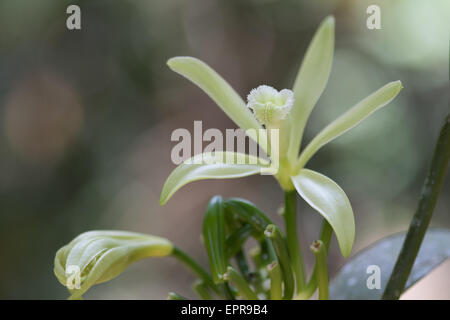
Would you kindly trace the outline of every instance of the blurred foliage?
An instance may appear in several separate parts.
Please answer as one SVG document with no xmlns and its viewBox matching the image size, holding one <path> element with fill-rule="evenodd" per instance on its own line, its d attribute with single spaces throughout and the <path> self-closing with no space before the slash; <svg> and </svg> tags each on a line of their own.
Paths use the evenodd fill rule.
<svg viewBox="0 0 450 320">
<path fill-rule="evenodd" d="M 305 140 L 309 139 L 331 120 L 387 81 L 401 79 L 405 88 L 396 101 L 352 132 L 323 149 L 309 164 L 334 179 L 346 190 L 354 207 L 357 229 L 356 250 L 393 231 L 405 229 L 413 213 L 442 119 L 449 110 L 448 69 L 448 35 L 450 16 L 450 3 L 445 0 L 428 1 L 413 0 L 384 1 L 216 0 L 130 0 L 126 1 L 2 0 L 0 6 L 0 298 L 66 298 L 67 294 L 51 273 L 56 250 L 80 233 L 93 229 L 124 229 L 161 235 L 181 244 L 205 263 L 207 254 L 198 247 L 202 212 L 209 197 L 215 194 L 248 198 L 274 216 L 282 197 L 273 181 L 256 177 L 234 181 L 210 182 L 179 192 L 164 209 L 158 207 L 159 192 L 168 173 L 174 166 L 170 161 L 170 132 L 179 127 L 191 129 L 194 120 L 204 119 L 204 127 L 230 128 L 235 127 L 207 97 L 168 70 L 164 62 L 175 55 L 194 55 L 215 67 L 243 96 L 259 84 L 266 83 L 280 89 L 292 82 L 307 45 L 318 23 L 327 15 L 334 14 L 337 22 L 336 51 L 330 81 L 308 125 Z M 180 271 L 179 266 L 168 260 L 137 265 L 115 280 L 92 291 L 90 298 L 164 298 L 171 289 L 189 296 L 191 276 Z M 450 185 L 447 180 L 431 224 L 450 227 Z M 318 219 L 303 205 L 304 213 L 299 221 L 302 237 L 312 242 L 318 231 Z M 82 12 L 82 31 L 69 31 L 66 27 L 66 6 L 80 4 Z M 382 11 L 382 30 L 369 30 L 365 27 L 366 9 L 369 4 L 379 4 Z M 330 271 L 334 273 L 343 260 L 332 253 Z"/>
</svg>

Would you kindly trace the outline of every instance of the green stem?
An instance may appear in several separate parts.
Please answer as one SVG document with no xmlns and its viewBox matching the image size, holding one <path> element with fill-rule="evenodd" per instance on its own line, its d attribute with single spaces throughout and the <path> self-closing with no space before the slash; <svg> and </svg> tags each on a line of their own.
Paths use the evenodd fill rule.
<svg viewBox="0 0 450 320">
<path fill-rule="evenodd" d="M 223 294 L 224 298 L 228 300 L 235 300 L 235 296 L 234 293 L 236 293 L 232 290 L 227 282 L 217 285 L 219 286 L 219 288 Z"/>
<path fill-rule="evenodd" d="M 178 294 L 173 292 L 169 292 L 168 295 L 167 300 L 188 300 L 188 299 Z"/>
<path fill-rule="evenodd" d="M 201 299 L 206 300 L 212 300 L 212 297 L 208 289 L 208 287 L 202 280 L 198 279 L 194 282 L 193 287 L 193 291 L 197 293 Z"/>
<path fill-rule="evenodd" d="M 429 172 L 423 186 L 422 192 L 416 212 L 411 222 L 401 250 L 383 295 L 382 299 L 391 300 L 398 299 L 403 291 L 411 271 L 432 216 L 433 211 L 443 184 L 450 157 L 450 115 L 448 115 L 442 128 L 435 148 Z"/>
<path fill-rule="evenodd" d="M 240 250 L 239 250 L 235 256 L 236 263 L 238 267 L 239 270 L 242 274 L 246 280 L 249 280 L 248 275 L 249 277 L 249 267 L 244 253 L 242 249 Z"/>
<path fill-rule="evenodd" d="M 305 287 L 306 279 L 301 249 L 299 242 L 297 233 L 296 214 L 296 191 L 285 191 L 285 202 L 284 215 L 286 232 L 286 236 L 289 254 L 292 262 L 296 280 L 297 292 L 299 292 Z"/>
<path fill-rule="evenodd" d="M 264 240 L 260 241 L 261 255 L 262 261 L 264 266 L 276 260 L 277 258 L 274 247 L 271 240 L 265 237 Z"/>
<path fill-rule="evenodd" d="M 262 257 L 261 249 L 258 245 L 257 247 L 252 248 L 249 253 L 251 260 L 252 261 L 256 271 L 259 271 L 264 265 Z"/>
<path fill-rule="evenodd" d="M 318 267 L 317 262 L 314 267 L 313 272 L 309 281 L 304 290 L 299 293 L 296 297 L 296 299 L 306 300 L 310 298 L 314 293 L 317 287 L 317 283 Z M 332 233 L 332 229 L 329 223 L 324 219 L 322 225 L 321 235 L 320 238 L 326 248 L 326 252 L 328 252 L 330 244 Z"/>
<path fill-rule="evenodd" d="M 225 280 L 227 280 L 233 284 L 236 288 L 241 296 L 246 299 L 251 300 L 258 300 L 257 296 L 249 286 L 246 280 L 235 270 L 231 267 L 228 267 L 227 272 L 225 275 Z"/>
<path fill-rule="evenodd" d="M 239 252 L 244 245 L 248 238 L 251 234 L 253 230 L 251 225 L 247 224 L 246 224 L 241 227 L 232 231 L 229 235 L 226 240 L 226 246 L 227 260 L 231 258 L 231 257 Z"/>
<path fill-rule="evenodd" d="M 204 283 L 208 285 L 214 292 L 219 293 L 219 289 L 213 281 L 210 275 L 206 272 L 204 268 L 203 268 L 191 257 L 186 253 L 177 247 L 174 247 L 172 254 L 177 259 L 182 262 L 204 281 Z"/>
<path fill-rule="evenodd" d="M 291 300 L 293 296 L 295 283 L 294 282 L 294 275 L 292 271 L 292 266 L 286 244 L 280 229 L 275 225 L 268 225 L 264 234 L 271 240 L 277 256 L 280 267 L 282 272 L 284 285 L 284 291 L 283 300 Z"/>
<path fill-rule="evenodd" d="M 311 249 L 314 254 L 316 258 L 317 272 L 317 279 L 319 291 L 319 300 L 328 300 L 328 279 L 327 256 L 327 251 L 323 242 L 319 240 L 317 240 L 311 245 Z"/>
<path fill-rule="evenodd" d="M 267 268 L 270 278 L 270 299 L 273 300 L 281 300 L 282 298 L 282 276 L 280 268 L 278 262 L 274 261 L 274 262 L 268 265 Z"/>
</svg>

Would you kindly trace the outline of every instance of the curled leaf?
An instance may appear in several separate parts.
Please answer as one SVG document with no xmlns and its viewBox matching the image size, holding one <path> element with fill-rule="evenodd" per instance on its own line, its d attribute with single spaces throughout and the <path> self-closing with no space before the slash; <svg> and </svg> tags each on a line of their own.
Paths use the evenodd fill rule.
<svg viewBox="0 0 450 320">
<path fill-rule="evenodd" d="M 222 198 L 219 196 L 215 196 L 211 200 L 206 211 L 203 221 L 203 237 L 209 258 L 213 279 L 216 284 L 225 282 L 224 281 L 223 277 L 227 270 L 226 238 L 225 221 L 225 213 L 222 202 Z"/>
<path fill-rule="evenodd" d="M 253 230 L 251 225 L 249 224 L 244 224 L 243 226 L 239 228 L 232 231 L 229 235 L 226 240 L 226 245 L 227 259 L 231 258 L 231 257 L 239 252 L 251 234 Z"/>
</svg>

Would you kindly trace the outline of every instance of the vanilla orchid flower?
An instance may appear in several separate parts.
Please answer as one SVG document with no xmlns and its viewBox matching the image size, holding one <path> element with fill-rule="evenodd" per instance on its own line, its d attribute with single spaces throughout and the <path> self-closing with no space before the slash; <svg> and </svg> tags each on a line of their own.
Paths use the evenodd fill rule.
<svg viewBox="0 0 450 320">
<path fill-rule="evenodd" d="M 197 85 L 216 102 L 219 107 L 241 128 L 249 132 L 249 136 L 259 144 L 273 158 L 268 144 L 266 129 L 279 129 L 280 144 L 279 149 L 279 170 L 274 176 L 284 191 L 296 190 L 300 196 L 326 219 L 335 232 L 343 256 L 349 256 L 353 244 L 355 232 L 354 216 L 350 202 L 342 189 L 331 179 L 317 172 L 305 168 L 310 158 L 323 146 L 358 124 L 368 116 L 393 100 L 402 88 L 401 81 L 390 82 L 362 100 L 319 132 L 299 155 L 303 133 L 309 116 L 325 87 L 331 70 L 334 47 L 334 28 L 335 22 L 333 17 L 327 17 L 321 24 L 307 50 L 293 86 L 292 90 L 285 89 L 279 91 L 268 86 L 260 86 L 250 92 L 247 105 L 243 100 L 227 82 L 210 67 L 198 59 L 190 57 L 176 57 L 168 60 L 168 66 Z M 251 156 L 229 152 L 216 153 L 214 162 L 197 163 L 189 159 L 177 167 L 169 176 L 161 193 L 160 204 L 164 205 L 177 190 L 186 184 L 197 180 L 206 179 L 237 178 L 260 173 L 268 163 L 259 158 L 257 162 L 241 163 L 220 162 L 223 154 L 233 154 L 237 157 L 256 160 Z M 212 154 L 202 154 L 206 158 L 211 158 Z"/>
</svg>

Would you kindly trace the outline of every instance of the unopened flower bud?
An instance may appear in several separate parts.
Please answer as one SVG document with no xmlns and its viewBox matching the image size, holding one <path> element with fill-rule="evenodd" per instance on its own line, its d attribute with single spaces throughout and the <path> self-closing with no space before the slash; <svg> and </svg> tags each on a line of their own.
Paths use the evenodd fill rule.
<svg viewBox="0 0 450 320">
<path fill-rule="evenodd" d="M 61 283 L 67 287 L 72 295 L 70 299 L 80 299 L 82 295 L 93 285 L 107 281 L 115 277 L 124 271 L 128 265 L 143 258 L 152 257 L 158 257 L 170 255 L 173 249 L 173 245 L 166 239 L 154 236 L 137 233 L 121 231 L 91 231 L 82 234 L 63 247 L 56 253 L 54 270 L 56 276 Z"/>
</svg>

